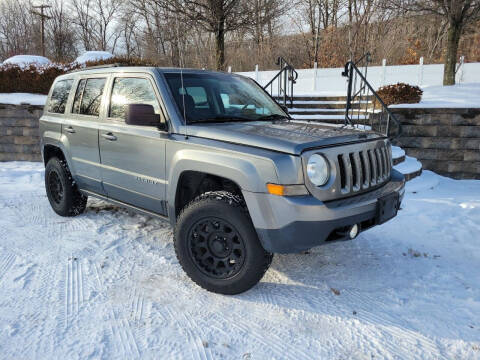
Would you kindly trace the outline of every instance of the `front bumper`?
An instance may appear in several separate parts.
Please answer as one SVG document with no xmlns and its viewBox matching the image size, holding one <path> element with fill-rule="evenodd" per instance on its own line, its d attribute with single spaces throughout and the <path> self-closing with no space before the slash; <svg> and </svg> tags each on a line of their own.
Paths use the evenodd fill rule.
<svg viewBox="0 0 480 360">
<path fill-rule="evenodd" d="M 392 169 L 391 180 L 381 187 L 373 191 L 343 199 L 325 202 L 319 200 L 312 196 L 306 196 L 284 197 L 261 193 L 244 192 L 244 196 L 254 225 L 260 240 L 265 250 L 275 253 L 289 253 L 303 251 L 322 244 L 330 240 L 341 240 L 346 238 L 340 231 L 355 224 L 360 224 L 360 230 L 364 230 L 378 224 L 376 220 L 377 214 L 377 203 L 379 198 L 394 192 L 398 192 L 400 203 L 403 199 L 405 182 L 403 175 Z"/>
</svg>

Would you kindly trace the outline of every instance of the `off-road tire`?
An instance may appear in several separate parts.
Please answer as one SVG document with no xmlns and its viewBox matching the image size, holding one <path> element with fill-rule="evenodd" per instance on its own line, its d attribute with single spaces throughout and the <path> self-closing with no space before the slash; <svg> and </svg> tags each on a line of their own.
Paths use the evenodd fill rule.
<svg viewBox="0 0 480 360">
<path fill-rule="evenodd" d="M 83 195 L 78 189 L 72 177 L 67 164 L 65 160 L 54 157 L 53 156 L 48 162 L 45 169 L 45 186 L 48 199 L 53 209 L 58 215 L 68 217 L 75 216 L 83 213 L 86 207 L 87 200 L 87 196 Z"/>
<path fill-rule="evenodd" d="M 207 192 L 197 197 L 184 208 L 178 217 L 174 233 L 174 245 L 177 258 L 186 274 L 198 285 L 211 292 L 230 295 L 241 293 L 248 290 L 260 281 L 272 262 L 273 255 L 263 249 L 253 225 L 243 198 L 225 191 L 216 191 L 214 192 Z M 214 274 L 208 273 L 208 263 L 206 268 L 202 268 L 203 263 L 198 258 L 203 257 L 195 253 L 193 241 L 202 242 L 212 238 L 216 230 L 212 228 L 220 223 L 225 225 L 224 229 L 230 227 L 232 232 L 236 232 L 233 238 L 237 237 L 238 249 L 232 250 L 240 252 L 240 241 L 243 245 L 243 260 L 232 265 L 228 262 L 227 268 L 234 267 L 233 275 L 224 274 L 220 276 L 213 270 Z M 194 231 L 205 223 L 212 224 L 209 237 L 202 236 L 201 240 L 195 240 L 199 235 Z M 216 260 L 221 259 L 212 255 L 212 261 Z M 201 230 L 202 235 L 206 233 Z M 211 250 L 213 255 L 215 250 Z M 227 235 L 232 236 L 229 232 Z M 216 237 L 213 241 L 217 241 Z"/>
</svg>

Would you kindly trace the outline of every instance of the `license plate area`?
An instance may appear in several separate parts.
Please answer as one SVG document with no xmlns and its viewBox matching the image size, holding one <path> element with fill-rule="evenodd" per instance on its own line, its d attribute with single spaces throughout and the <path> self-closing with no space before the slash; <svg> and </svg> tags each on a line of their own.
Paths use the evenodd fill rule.
<svg viewBox="0 0 480 360">
<path fill-rule="evenodd" d="M 399 194 L 396 192 L 389 194 L 378 199 L 377 206 L 377 224 L 381 224 L 389 220 L 397 215 L 399 204 Z"/>
</svg>

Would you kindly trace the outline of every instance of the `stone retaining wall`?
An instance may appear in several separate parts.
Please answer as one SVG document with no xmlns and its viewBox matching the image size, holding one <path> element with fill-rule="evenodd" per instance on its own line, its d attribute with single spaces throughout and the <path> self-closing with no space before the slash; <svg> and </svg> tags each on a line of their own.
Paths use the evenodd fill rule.
<svg viewBox="0 0 480 360">
<path fill-rule="evenodd" d="M 0 161 L 15 161 L 19 160 L 28 161 L 41 161 L 39 141 L 39 120 L 43 111 L 43 106 L 23 105 L 0 104 Z"/>
<path fill-rule="evenodd" d="M 396 116 L 402 123 L 402 135 L 395 143 L 405 150 L 407 155 L 417 158 L 422 164 L 424 169 L 428 169 L 440 174 L 459 179 L 480 179 L 480 109 L 451 108 L 445 109 L 436 108 L 432 109 L 408 108 L 393 108 L 392 110 Z"/>
</svg>

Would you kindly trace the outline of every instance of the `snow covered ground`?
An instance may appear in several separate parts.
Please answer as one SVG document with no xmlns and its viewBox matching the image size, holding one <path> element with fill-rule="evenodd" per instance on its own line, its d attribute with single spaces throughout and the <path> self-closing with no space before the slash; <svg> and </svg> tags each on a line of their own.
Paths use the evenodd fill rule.
<svg viewBox="0 0 480 360">
<path fill-rule="evenodd" d="M 393 221 L 362 234 L 354 241 L 335 243 L 313 249 L 308 254 L 277 255 L 261 283 L 249 292 L 236 296 L 222 296 L 206 292 L 193 284 L 181 270 L 174 254 L 171 228 L 167 223 L 131 213 L 101 201 L 90 200 L 85 214 L 74 218 L 60 218 L 50 208 L 43 187 L 43 165 L 36 163 L 0 163 L 0 359 L 131 359 L 135 358 L 190 359 L 372 359 L 479 359 L 480 352 L 480 181 L 455 181 L 425 170 L 422 176 L 408 183 L 403 209 Z"/>
</svg>

